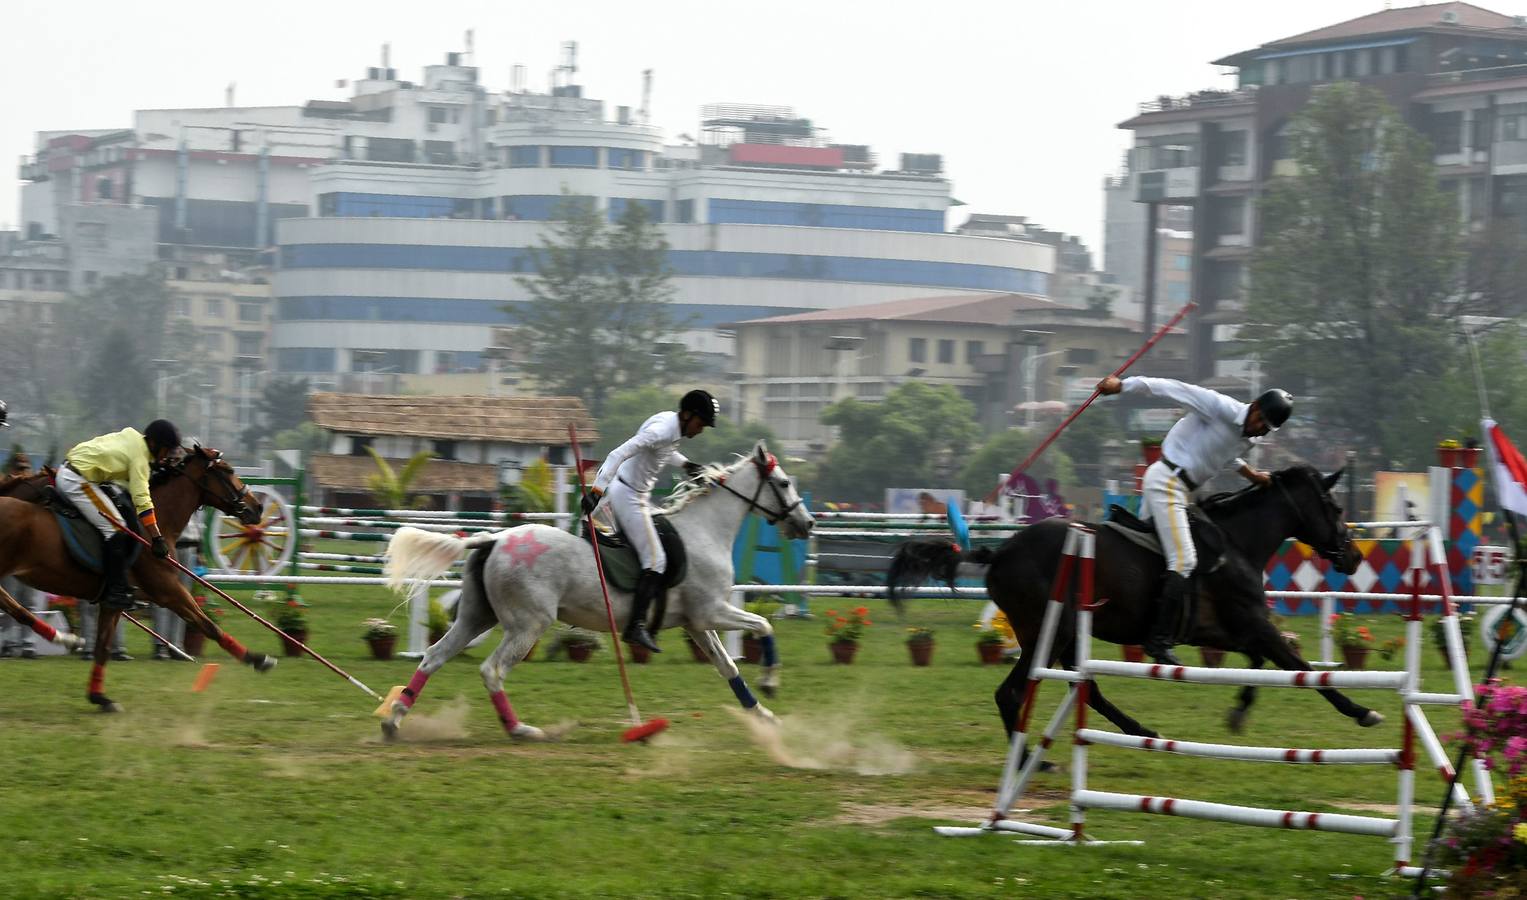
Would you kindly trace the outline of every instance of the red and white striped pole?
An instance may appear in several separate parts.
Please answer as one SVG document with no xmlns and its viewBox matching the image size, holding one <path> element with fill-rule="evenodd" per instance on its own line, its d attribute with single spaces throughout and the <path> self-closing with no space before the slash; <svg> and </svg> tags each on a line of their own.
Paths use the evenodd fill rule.
<svg viewBox="0 0 1527 900">
<path fill-rule="evenodd" d="M 1090 671 L 1090 653 L 1092 637 L 1092 617 L 1094 608 L 1093 587 L 1094 532 L 1084 526 L 1075 526 L 1079 534 L 1079 572 L 1077 598 L 1076 671 L 1081 680 L 1076 685 L 1075 732 L 1073 736 L 1073 800 L 1071 806 L 1072 841 L 1080 843 L 1084 840 L 1085 808 L 1074 800 L 1078 793 L 1087 790 L 1087 742 L 1082 734 L 1086 727 L 1086 711 L 1092 685 Z"/>
</svg>

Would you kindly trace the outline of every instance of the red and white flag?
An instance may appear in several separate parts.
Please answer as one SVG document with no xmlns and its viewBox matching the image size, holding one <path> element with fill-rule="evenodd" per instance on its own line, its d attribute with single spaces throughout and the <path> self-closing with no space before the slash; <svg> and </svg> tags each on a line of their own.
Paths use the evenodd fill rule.
<svg viewBox="0 0 1527 900">
<path fill-rule="evenodd" d="M 1498 502 L 1502 509 L 1527 518 L 1527 460 L 1492 419 L 1483 419 L 1482 423 L 1496 488 Z"/>
</svg>

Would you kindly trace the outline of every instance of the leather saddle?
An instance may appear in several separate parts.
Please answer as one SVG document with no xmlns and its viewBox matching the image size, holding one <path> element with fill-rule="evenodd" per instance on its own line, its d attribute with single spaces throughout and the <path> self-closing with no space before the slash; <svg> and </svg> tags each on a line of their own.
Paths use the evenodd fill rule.
<svg viewBox="0 0 1527 900">
<path fill-rule="evenodd" d="M 1225 543 L 1223 534 L 1217 525 L 1196 506 L 1188 506 L 1188 515 L 1190 530 L 1198 558 L 1195 574 L 1204 574 L 1216 570 L 1223 562 Z M 1139 518 L 1123 507 L 1115 504 L 1110 506 L 1103 525 L 1138 546 L 1164 559 L 1160 541 L 1152 524 Z"/>
<path fill-rule="evenodd" d="M 598 535 L 600 558 L 607 582 L 612 587 L 628 592 L 633 591 L 642 566 L 635 551 L 620 532 L 608 533 L 596 528 L 592 532 Z M 659 536 L 667 560 L 664 589 L 671 588 L 681 583 L 687 572 L 687 555 L 682 540 L 665 515 L 652 515 L 652 522 Z M 589 534 L 585 528 L 584 539 L 589 540 Z"/>
<path fill-rule="evenodd" d="M 35 502 L 47 508 L 54 516 L 70 557 L 85 570 L 97 575 L 103 573 L 104 539 L 99 531 L 66 496 L 50 485 Z M 135 533 L 143 534 L 138 518 L 127 495 L 110 485 L 101 485 L 105 494 L 110 497 L 115 508 L 122 521 L 129 523 Z M 141 550 L 141 545 L 134 543 L 126 565 L 130 568 Z"/>
</svg>

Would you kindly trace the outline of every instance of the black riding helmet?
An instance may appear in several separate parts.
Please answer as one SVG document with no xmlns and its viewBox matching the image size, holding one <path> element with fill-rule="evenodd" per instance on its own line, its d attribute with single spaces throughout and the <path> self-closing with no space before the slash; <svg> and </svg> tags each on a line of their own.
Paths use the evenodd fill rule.
<svg viewBox="0 0 1527 900">
<path fill-rule="evenodd" d="M 1270 389 L 1262 394 L 1256 399 L 1255 404 L 1261 411 L 1264 419 L 1271 428 L 1276 429 L 1282 426 L 1290 417 L 1293 407 L 1293 398 L 1287 391 L 1280 389 Z"/>
<path fill-rule="evenodd" d="M 177 427 L 170 421 L 163 419 L 158 419 L 149 423 L 143 433 L 146 440 L 152 448 L 157 449 L 175 448 L 181 446 L 181 436 Z"/>
<path fill-rule="evenodd" d="M 10 427 L 10 423 L 7 420 L 8 411 L 7 406 L 4 401 L 0 401 L 0 427 Z"/>
<path fill-rule="evenodd" d="M 679 413 L 689 413 L 695 416 L 708 427 L 714 427 L 719 413 L 719 402 L 707 391 L 700 389 L 690 391 L 683 396 L 679 405 Z"/>
</svg>

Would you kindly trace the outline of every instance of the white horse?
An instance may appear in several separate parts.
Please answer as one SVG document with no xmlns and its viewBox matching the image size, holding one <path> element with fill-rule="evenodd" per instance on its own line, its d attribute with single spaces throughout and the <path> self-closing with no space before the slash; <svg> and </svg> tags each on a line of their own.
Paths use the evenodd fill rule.
<svg viewBox="0 0 1527 900">
<path fill-rule="evenodd" d="M 438 577 L 467 550 L 473 551 L 465 568 L 456 619 L 442 639 L 427 649 L 414 675 L 382 724 L 384 735 L 392 738 L 430 676 L 496 622 L 504 628 L 502 641 L 480 668 L 484 684 L 509 737 L 520 740 L 544 740 L 543 731 L 518 720 L 502 688 L 508 674 L 556 619 L 587 629 L 607 630 L 607 617 L 593 553 L 586 539 L 546 525 L 532 524 L 464 539 L 408 527 L 399 529 L 389 544 L 385 572 L 394 590 L 405 591 L 412 580 Z M 669 590 L 669 603 L 660 628 L 683 626 L 729 683 L 744 709 L 769 722 L 774 715 L 754 698 L 715 632 L 740 629 L 759 637 L 764 653 L 760 689 L 771 698 L 779 682 L 779 661 L 769 620 L 731 605 L 733 541 L 747 513 L 758 512 L 790 538 L 807 538 L 815 522 L 783 469 L 760 440 L 751 454 L 727 466 L 713 464 L 679 487 L 664 510 L 683 541 L 689 565 L 683 582 Z M 630 613 L 630 594 L 612 589 L 609 597 L 618 623 Z"/>
</svg>

